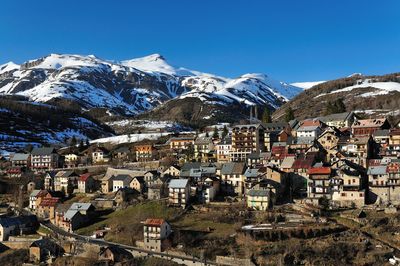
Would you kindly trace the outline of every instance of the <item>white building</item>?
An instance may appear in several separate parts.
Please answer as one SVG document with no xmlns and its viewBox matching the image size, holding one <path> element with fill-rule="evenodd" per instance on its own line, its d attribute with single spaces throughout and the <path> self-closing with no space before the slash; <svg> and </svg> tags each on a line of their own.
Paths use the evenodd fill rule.
<svg viewBox="0 0 400 266">
<path fill-rule="evenodd" d="M 190 188 L 188 179 L 172 179 L 169 184 L 169 204 L 175 206 L 179 206 L 185 208 L 187 205 L 189 200 L 190 194 Z"/>
<path fill-rule="evenodd" d="M 147 219 L 144 223 L 143 229 L 144 235 L 144 243 L 146 248 L 150 250 L 160 252 L 164 250 L 164 243 L 171 233 L 171 226 L 165 220 L 161 219 Z"/>
</svg>

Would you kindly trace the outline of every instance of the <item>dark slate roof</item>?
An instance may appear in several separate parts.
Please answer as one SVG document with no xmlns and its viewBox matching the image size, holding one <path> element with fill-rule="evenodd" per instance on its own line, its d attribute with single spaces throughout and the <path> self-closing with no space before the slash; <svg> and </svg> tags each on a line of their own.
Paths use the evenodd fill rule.
<svg viewBox="0 0 400 266">
<path fill-rule="evenodd" d="M 390 131 L 389 129 L 381 129 L 376 131 L 375 131 L 373 135 L 376 137 L 389 137 Z"/>
<path fill-rule="evenodd" d="M 232 138 L 230 137 L 225 137 L 224 139 L 220 141 L 217 145 L 231 145 L 232 143 Z"/>
<path fill-rule="evenodd" d="M 183 171 L 190 171 L 190 169 L 200 169 L 201 165 L 201 163 L 199 162 L 188 162 L 184 164 L 181 169 Z"/>
<path fill-rule="evenodd" d="M 323 122 L 339 121 L 344 121 L 348 119 L 355 114 L 353 113 L 355 112 L 342 112 L 344 113 L 331 114 L 326 116 L 320 117 L 318 119 Z"/>
<path fill-rule="evenodd" d="M 272 123 L 263 123 L 263 127 L 264 126 L 266 131 L 279 131 L 279 132 L 284 129 L 288 126 L 288 123 L 282 122 L 274 122 Z"/>
<path fill-rule="evenodd" d="M 0 225 L 4 227 L 14 226 L 18 226 L 30 224 L 37 223 L 37 219 L 35 215 L 29 215 L 27 216 L 22 216 L 8 217 L 4 217 L 0 218 Z"/>
<path fill-rule="evenodd" d="M 269 191 L 267 190 L 252 190 L 254 189 L 248 191 L 248 193 L 249 196 L 260 196 L 264 197 L 268 196 Z"/>
<path fill-rule="evenodd" d="M 123 147 L 120 147 L 114 150 L 113 153 L 129 153 L 130 151 L 129 147 L 125 146 L 121 146 Z"/>
<path fill-rule="evenodd" d="M 121 175 L 113 176 L 112 179 L 114 181 L 122 181 L 128 179 L 131 181 L 132 179 L 132 177 L 128 175 L 120 174 Z"/>
<path fill-rule="evenodd" d="M 56 153 L 55 149 L 51 147 L 42 147 L 40 148 L 34 148 L 31 153 L 33 155 L 49 155 L 55 153 Z"/>
<path fill-rule="evenodd" d="M 243 174 L 245 171 L 245 163 L 241 162 L 231 162 L 223 164 L 221 171 L 221 174 L 227 175 L 236 174 Z"/>
</svg>

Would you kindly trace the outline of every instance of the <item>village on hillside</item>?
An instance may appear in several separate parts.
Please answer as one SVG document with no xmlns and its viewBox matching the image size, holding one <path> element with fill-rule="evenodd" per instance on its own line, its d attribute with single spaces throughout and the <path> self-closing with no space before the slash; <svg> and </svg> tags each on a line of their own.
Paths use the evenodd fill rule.
<svg viewBox="0 0 400 266">
<path fill-rule="evenodd" d="M 252 108 L 249 120 L 236 124 L 222 124 L 206 127 L 202 131 L 161 136 L 158 140 L 145 140 L 123 143 L 92 143 L 72 138 L 67 146 L 59 148 L 29 146 L 18 152 L 3 155 L 0 159 L 0 187 L 1 193 L 0 240 L 4 249 L 27 250 L 19 256 L 28 256 L 31 263 L 50 263 L 70 259 L 81 265 L 87 260 L 113 264 L 138 260 L 159 260 L 156 265 L 250 265 L 303 264 L 309 259 L 315 261 L 319 251 L 327 262 L 338 259 L 343 263 L 395 262 L 400 248 L 399 220 L 400 194 L 400 124 L 391 124 L 385 117 L 367 118 L 352 112 L 335 113 L 299 121 L 289 111 L 285 117 L 287 122 L 272 122 L 267 112 L 261 119 Z M 352 251 L 347 254 L 334 251 L 335 245 L 342 245 L 341 252 Z"/>
</svg>

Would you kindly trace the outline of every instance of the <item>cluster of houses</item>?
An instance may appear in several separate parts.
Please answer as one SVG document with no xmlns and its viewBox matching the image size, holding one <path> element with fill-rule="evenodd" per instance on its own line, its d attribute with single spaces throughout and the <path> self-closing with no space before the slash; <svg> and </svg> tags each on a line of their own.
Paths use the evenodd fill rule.
<svg viewBox="0 0 400 266">
<path fill-rule="evenodd" d="M 97 202 L 64 204 L 63 199 L 77 193 L 96 193 L 100 195 L 114 195 L 112 205 L 124 201 L 132 194 L 150 200 L 166 200 L 171 207 L 186 208 L 192 204 L 207 204 L 214 201 L 241 201 L 250 209 L 262 211 L 270 209 L 276 204 L 290 202 L 294 199 L 300 199 L 307 203 L 319 205 L 328 203 L 331 207 L 361 207 L 367 204 L 387 205 L 400 203 L 400 128 L 396 125 L 392 126 L 386 118 L 360 119 L 353 111 L 298 121 L 265 123 L 252 118 L 247 124 L 235 125 L 209 138 L 208 134 L 172 136 L 164 145 L 150 143 L 122 144 L 110 151 L 97 145 L 91 146 L 80 152 L 71 147 L 58 150 L 51 148 L 35 148 L 29 153 L 16 153 L 10 157 L 9 175 L 16 175 L 25 169 L 40 173 L 43 178 L 43 186 L 31 192 L 29 199 L 29 208 L 39 219 L 47 219 L 64 230 L 73 231 L 89 222 L 95 214 L 95 207 L 108 202 L 104 199 Z M 149 219 L 144 222 L 144 243 L 147 248 L 158 251 L 163 249 L 171 232 L 171 227 L 165 220 Z M 83 164 L 108 164 L 106 172 L 97 176 L 84 172 L 77 174 L 74 167 Z M 110 163 L 116 160 L 128 163 L 123 167 L 111 167 Z M 128 166 L 132 162 L 141 162 L 148 167 Z"/>
</svg>

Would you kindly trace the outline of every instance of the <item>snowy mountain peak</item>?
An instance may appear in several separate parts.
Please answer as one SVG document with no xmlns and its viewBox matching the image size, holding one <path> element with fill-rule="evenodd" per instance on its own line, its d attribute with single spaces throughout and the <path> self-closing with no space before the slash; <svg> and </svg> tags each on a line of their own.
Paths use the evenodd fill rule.
<svg viewBox="0 0 400 266">
<path fill-rule="evenodd" d="M 14 63 L 15 62 L 10 61 L 10 62 L 0 65 L 0 75 L 6 72 L 19 69 L 20 67 L 19 65 Z"/>
<path fill-rule="evenodd" d="M 152 73 L 156 72 L 170 75 L 181 76 L 191 76 L 195 74 L 189 70 L 185 69 L 186 68 L 175 67 L 169 64 L 162 55 L 155 53 L 157 54 L 152 54 L 148 56 L 143 57 L 129 60 L 121 61 L 120 63 L 125 66 L 135 68 L 145 72 Z"/>
<path fill-rule="evenodd" d="M 245 74 L 235 79 L 221 77 L 170 65 L 161 54 L 153 54 L 143 57 L 119 62 L 101 59 L 93 55 L 51 54 L 47 56 L 26 62 L 20 66 L 10 63 L 0 66 L 0 74 L 10 69 L 15 70 L 9 74 L 0 77 L 0 94 L 15 94 L 25 96 L 32 101 L 44 103 L 59 98 L 66 99 L 77 102 L 85 109 L 100 107 L 122 114 L 138 114 L 152 109 L 170 100 L 177 98 L 198 98 L 207 104 L 215 104 L 227 106 L 233 103 L 238 103 L 248 105 L 261 104 L 276 108 L 300 92 L 300 88 L 277 81 L 264 74 L 256 73 Z"/>
</svg>

